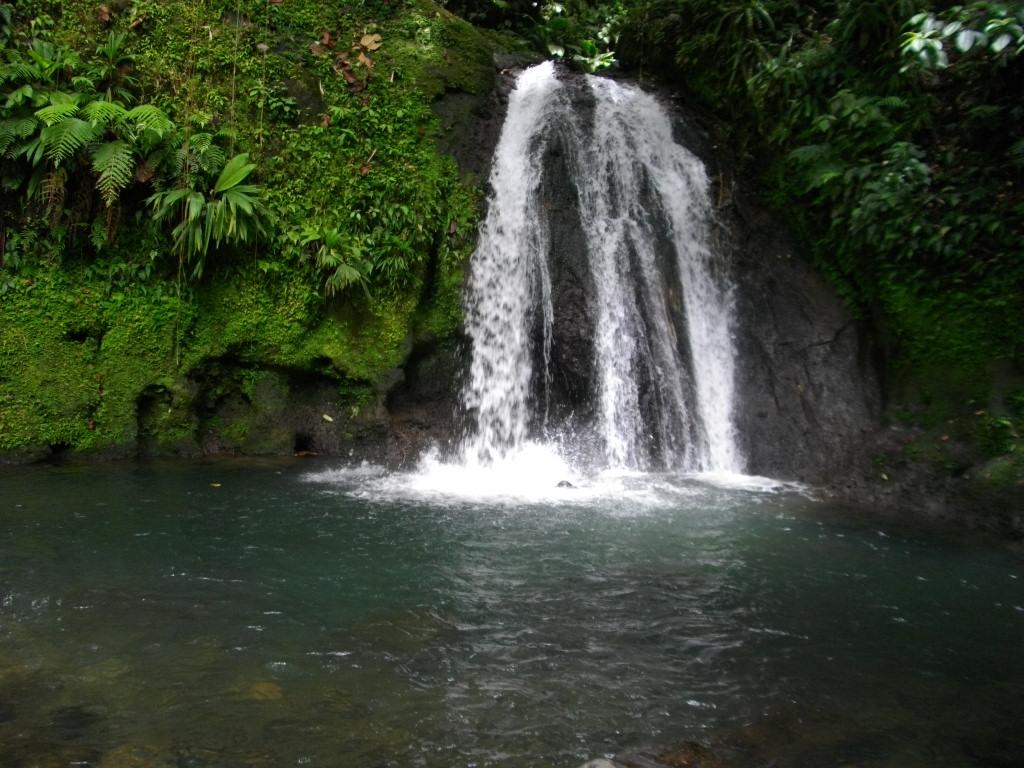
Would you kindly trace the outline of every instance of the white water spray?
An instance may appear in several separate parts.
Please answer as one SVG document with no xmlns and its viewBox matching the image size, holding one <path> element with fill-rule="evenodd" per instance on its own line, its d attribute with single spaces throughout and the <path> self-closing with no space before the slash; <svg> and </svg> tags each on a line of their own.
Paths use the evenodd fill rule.
<svg viewBox="0 0 1024 768">
<path fill-rule="evenodd" d="M 547 238 L 537 206 L 537 191 L 542 177 L 541 156 L 548 123 L 562 113 L 554 109 L 561 86 L 549 61 L 522 73 L 510 98 L 508 112 L 495 155 L 490 180 L 493 190 L 469 277 L 466 328 L 473 345 L 468 384 L 464 392 L 464 406 L 476 412 L 477 434 L 465 445 L 464 460 L 468 463 L 487 463 L 505 456 L 510 449 L 519 449 L 527 438 L 533 361 L 529 336 L 531 319 L 539 304 L 547 328 L 551 323 L 550 283 L 547 267 Z"/>
<path fill-rule="evenodd" d="M 493 191 L 468 283 L 466 328 L 472 343 L 472 359 L 463 404 L 476 415 L 476 430 L 462 445 L 464 464 L 487 464 L 519 454 L 528 443 L 532 415 L 538 407 L 532 385 L 538 373 L 547 380 L 553 316 L 549 260 L 560 256 L 549 252 L 545 213 L 537 203 L 544 171 L 541 159 L 554 130 L 568 142 L 567 162 L 576 188 L 595 304 L 592 353 L 594 360 L 594 425 L 605 468 L 740 472 L 743 468 L 732 418 L 734 387 L 733 304 L 725 267 L 708 246 L 709 182 L 701 161 L 673 140 L 670 118 L 658 101 L 640 89 L 593 76 L 584 81 L 594 100 L 594 113 L 574 108 L 551 63 L 522 72 L 512 93 L 490 180 Z M 530 331 L 538 322 L 543 330 L 539 345 Z"/>
</svg>

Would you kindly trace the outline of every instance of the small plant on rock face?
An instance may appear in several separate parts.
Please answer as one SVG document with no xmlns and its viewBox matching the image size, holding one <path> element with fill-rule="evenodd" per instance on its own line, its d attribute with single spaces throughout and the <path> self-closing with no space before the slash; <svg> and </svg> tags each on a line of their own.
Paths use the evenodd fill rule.
<svg viewBox="0 0 1024 768">
<path fill-rule="evenodd" d="M 324 276 L 324 289 L 326 297 L 330 299 L 344 292 L 350 287 L 358 285 L 368 292 L 368 275 L 372 266 L 365 256 L 361 239 L 341 232 L 335 227 L 320 226 L 304 228 L 296 237 L 300 245 L 313 249 L 316 267 Z"/>
<path fill-rule="evenodd" d="M 262 186 L 244 183 L 257 166 L 249 161 L 249 154 L 239 154 L 230 159 L 211 185 L 204 184 L 202 176 L 191 176 L 192 185 L 160 191 L 148 198 L 156 221 L 177 221 L 172 233 L 181 268 L 188 263 L 192 263 L 192 278 L 200 279 L 212 244 L 215 249 L 223 244 L 231 245 L 254 242 L 266 233 L 267 211 L 261 200 Z"/>
</svg>

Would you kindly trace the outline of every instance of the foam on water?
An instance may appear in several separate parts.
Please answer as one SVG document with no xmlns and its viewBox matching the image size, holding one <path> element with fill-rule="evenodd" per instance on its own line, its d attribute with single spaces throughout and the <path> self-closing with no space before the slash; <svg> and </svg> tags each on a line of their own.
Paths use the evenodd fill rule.
<svg viewBox="0 0 1024 768">
<path fill-rule="evenodd" d="M 739 497 L 796 493 L 810 497 L 812 491 L 802 484 L 731 473 L 656 473 L 612 468 L 590 473 L 568 461 L 551 445 L 528 442 L 519 450 L 493 462 L 452 463 L 442 460 L 436 451 L 428 452 L 413 471 L 390 471 L 379 465 L 365 463 L 307 473 L 303 476 L 306 481 L 321 484 L 345 495 L 375 501 L 412 501 L 422 504 L 451 507 L 485 505 L 496 507 L 592 508 L 611 514 L 638 514 L 664 509 L 680 510 L 692 506 L 717 507 L 730 505 Z"/>
<path fill-rule="evenodd" d="M 710 183 L 702 161 L 674 140 L 672 119 L 662 104 L 639 88 L 596 77 L 581 80 L 594 105 L 593 113 L 579 109 L 577 84 L 561 81 L 554 65 L 548 61 L 519 74 L 496 150 L 490 180 L 492 193 L 468 276 L 465 327 L 471 350 L 461 406 L 474 424 L 452 455 L 426 454 L 414 472 L 394 473 L 367 465 L 312 474 L 309 479 L 338 486 L 346 493 L 371 499 L 411 499 L 439 504 L 555 505 L 593 504 L 616 510 L 673 506 L 709 494 L 802 492 L 802 487 L 745 474 L 734 423 L 734 306 L 728 264 L 712 247 Z M 594 422 L 578 431 L 597 437 L 597 450 L 567 430 L 558 440 L 541 441 L 538 433 L 548 433 L 549 387 L 538 397 L 537 380 L 550 384 L 553 305 L 550 263 L 562 256 L 552 250 L 541 194 L 546 150 L 557 139 L 567 155 L 566 166 L 578 198 L 585 270 L 579 277 L 593 286 L 595 322 L 589 349 L 594 365 Z"/>
</svg>

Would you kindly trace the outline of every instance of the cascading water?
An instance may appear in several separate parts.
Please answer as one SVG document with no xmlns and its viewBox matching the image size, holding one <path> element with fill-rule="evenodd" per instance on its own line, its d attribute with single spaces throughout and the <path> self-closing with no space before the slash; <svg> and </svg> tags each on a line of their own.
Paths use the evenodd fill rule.
<svg viewBox="0 0 1024 768">
<path fill-rule="evenodd" d="M 545 63 L 522 72 L 512 93 L 490 180 L 493 191 L 468 284 L 466 325 L 473 353 L 463 403 L 476 417 L 476 431 L 462 443 L 463 462 L 482 465 L 515 455 L 527 445 L 532 425 L 543 423 L 547 405 L 537 392 L 549 393 L 553 318 L 551 269 L 555 260 L 566 257 L 550 247 L 549 222 L 539 198 L 546 169 L 542 160 L 552 141 L 559 140 L 575 192 L 593 306 L 590 310 L 593 369 L 591 422 L 585 431 L 603 468 L 740 472 L 743 468 L 732 421 L 734 361 L 732 297 L 724 265 L 709 247 L 709 182 L 701 161 L 673 140 L 670 117 L 656 99 L 637 88 L 594 76 L 567 84 L 559 79 L 552 63 Z M 594 109 L 579 109 L 568 92 L 579 87 L 587 88 Z"/>
<path fill-rule="evenodd" d="M 555 107 L 560 86 L 549 63 L 522 72 L 509 102 L 508 113 L 495 155 L 490 179 L 493 190 L 469 279 L 466 324 L 473 348 L 469 379 L 464 395 L 464 405 L 476 413 L 477 431 L 464 452 L 467 462 L 489 462 L 522 445 L 528 434 L 530 384 L 533 373 L 532 348 L 529 337 L 531 316 L 539 307 L 549 327 L 551 312 L 550 287 L 547 270 L 546 238 L 537 204 L 537 191 L 542 175 L 540 147 L 547 133 L 547 124 L 559 114 Z"/>
</svg>

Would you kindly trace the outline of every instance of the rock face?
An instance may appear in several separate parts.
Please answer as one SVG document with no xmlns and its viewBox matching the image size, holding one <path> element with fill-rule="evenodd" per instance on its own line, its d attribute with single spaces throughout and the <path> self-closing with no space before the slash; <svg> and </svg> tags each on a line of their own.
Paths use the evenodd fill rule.
<svg viewBox="0 0 1024 768">
<path fill-rule="evenodd" d="M 737 424 L 749 473 L 824 483 L 846 468 L 857 445 L 878 426 L 881 402 L 878 380 L 864 329 L 852 319 L 841 302 L 809 265 L 799 259 L 789 237 L 769 215 L 753 206 L 738 201 L 727 215 L 733 250 L 739 325 L 737 336 Z"/>
<path fill-rule="evenodd" d="M 544 174 L 541 181 L 540 207 L 545 213 L 545 220 L 538 223 L 547 229 L 550 256 L 549 260 L 552 297 L 551 349 L 548 382 L 536 381 L 535 394 L 555 407 L 549 415 L 552 421 L 561 424 L 571 419 L 586 424 L 593 410 L 595 373 L 590 341 L 595 333 L 596 321 L 593 310 L 596 299 L 587 259 L 587 246 L 580 219 L 578 193 L 572 178 L 567 156 L 568 148 L 563 137 L 556 134 L 551 139 L 544 156 Z M 578 112 L 593 113 L 593 101 L 585 90 L 573 90 L 573 107 Z M 537 321 L 534 336 L 534 348 L 542 344 L 543 330 L 541 323 Z"/>
<path fill-rule="evenodd" d="M 712 142 L 694 119 L 675 108 L 677 139 L 703 160 L 716 184 L 717 247 L 729 262 L 735 285 L 737 355 L 735 421 L 748 472 L 817 483 L 825 482 L 847 469 L 856 446 L 877 427 L 880 409 L 879 387 L 866 334 L 816 272 L 797 256 L 797 248 L 779 222 L 757 204 L 723 185 L 724 172 Z M 576 427 L 587 424 L 593 411 L 595 373 L 590 342 L 595 326 L 595 294 L 579 220 L 579 203 L 566 158 L 567 147 L 556 134 L 548 143 L 541 189 L 541 205 L 549 244 L 553 316 L 550 343 L 550 381 L 535 381 L 535 394 L 551 403 L 550 422 Z M 471 148 L 450 147 L 464 169 L 484 177 L 482 140 L 498 141 L 494 123 L 503 108 L 469 109 L 462 105 L 462 118 L 486 114 L 486 126 L 452 131 L 471 143 Z M 594 109 L 586 88 L 572 88 L 575 112 L 585 114 Z M 638 388 L 647 393 L 657 383 L 639 381 Z M 540 345 L 542 330 L 537 323 L 534 342 Z M 673 255 L 664 253 L 661 262 L 672 265 Z M 511 81 L 505 78 L 500 94 L 506 93 Z"/>
<path fill-rule="evenodd" d="M 843 303 L 811 265 L 800 257 L 798 248 L 779 219 L 731 182 L 729 164 L 697 121 L 681 107 L 675 107 L 676 138 L 702 159 L 714 183 L 718 249 L 728 255 L 734 282 L 737 313 L 735 422 L 748 473 L 819 483 L 831 482 L 836 476 L 848 473 L 866 436 L 878 429 L 881 410 L 881 389 L 866 328 L 851 317 Z"/>
</svg>

